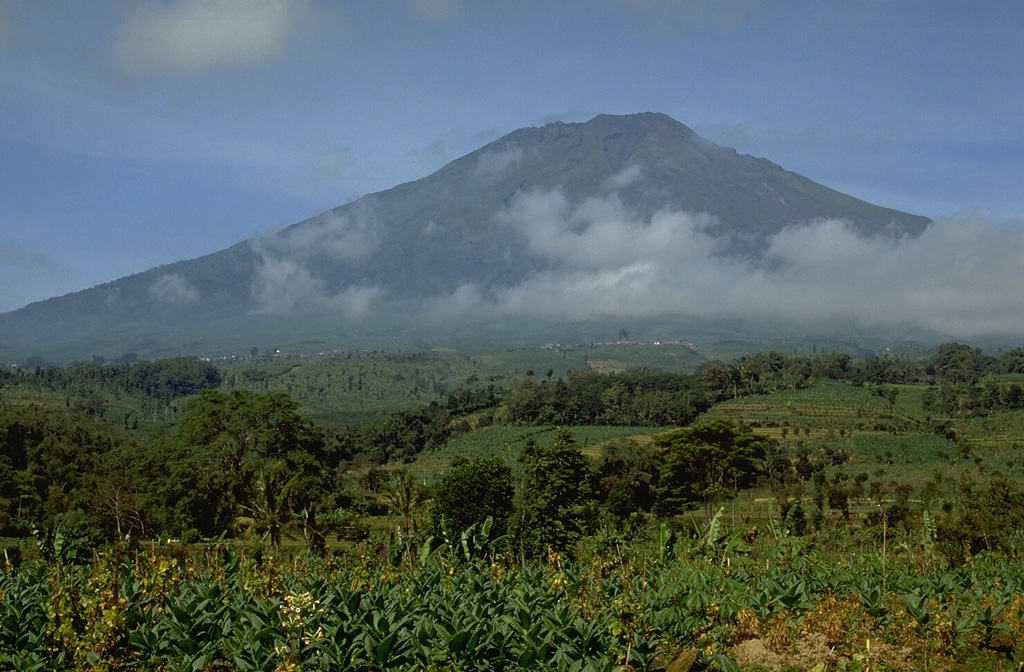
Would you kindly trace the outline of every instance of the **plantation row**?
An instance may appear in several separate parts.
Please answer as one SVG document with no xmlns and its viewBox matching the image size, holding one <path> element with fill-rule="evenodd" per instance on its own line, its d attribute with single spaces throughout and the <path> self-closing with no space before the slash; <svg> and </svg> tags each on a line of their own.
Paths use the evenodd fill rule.
<svg viewBox="0 0 1024 672">
<path fill-rule="evenodd" d="M 284 567 L 270 556 L 241 556 L 223 549 L 193 556 L 139 553 L 132 558 L 106 554 L 85 565 L 32 563 L 0 573 L 0 661 L 11 670 L 452 670 L 500 670 L 873 669 L 997 669 L 1005 663 L 1024 664 L 1024 576 L 1020 560 L 984 555 L 963 566 L 945 566 L 923 546 L 903 548 L 897 558 L 874 552 L 836 561 L 772 526 L 775 535 L 754 548 L 746 542 L 757 534 L 749 528 L 723 534 L 716 520 L 698 537 L 673 541 L 664 529 L 647 554 L 615 542 L 573 564 L 551 554 L 546 562 L 522 565 L 509 555 L 480 555 L 466 537 L 435 549 L 410 547 L 394 538 L 388 552 L 354 551 L 346 557 L 319 560 L 306 556 Z"/>
</svg>

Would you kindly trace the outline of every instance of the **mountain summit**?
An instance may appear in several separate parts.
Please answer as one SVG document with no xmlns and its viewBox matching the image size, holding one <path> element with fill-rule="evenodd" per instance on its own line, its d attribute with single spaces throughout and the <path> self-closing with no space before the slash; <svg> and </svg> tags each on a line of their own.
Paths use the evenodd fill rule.
<svg viewBox="0 0 1024 672">
<path fill-rule="evenodd" d="M 780 231 L 813 222 L 834 221 L 864 237 L 917 235 L 929 225 L 929 219 L 869 204 L 808 180 L 765 159 L 746 156 L 703 139 L 690 128 L 660 113 L 624 115 L 600 115 L 585 123 L 556 123 L 516 131 L 448 164 L 427 177 L 366 196 L 272 234 L 197 259 L 170 264 L 72 294 L 39 302 L 0 316 L 0 351 L 21 357 L 31 354 L 57 360 L 134 352 L 151 357 L 185 353 L 210 354 L 246 350 L 252 345 L 316 342 L 337 347 L 355 334 L 416 326 L 433 320 L 463 322 L 470 316 L 486 319 L 530 313 L 574 316 L 581 303 L 591 304 L 595 315 L 613 316 L 637 307 L 627 290 L 631 286 L 671 285 L 678 277 L 664 270 L 697 255 L 756 263 Z"/>
</svg>

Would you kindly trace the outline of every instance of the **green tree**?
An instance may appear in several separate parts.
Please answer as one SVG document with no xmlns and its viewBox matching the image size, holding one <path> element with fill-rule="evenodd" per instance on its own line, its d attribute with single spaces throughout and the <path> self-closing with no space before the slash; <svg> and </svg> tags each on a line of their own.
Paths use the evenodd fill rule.
<svg viewBox="0 0 1024 672">
<path fill-rule="evenodd" d="M 232 527 L 236 519 L 265 506 L 268 494 L 277 502 L 285 485 L 297 473 L 328 475 L 330 470 L 324 464 L 324 439 L 322 431 L 307 417 L 300 414 L 298 404 L 283 394 L 258 395 L 245 390 L 234 390 L 229 394 L 204 389 L 197 397 L 189 400 L 177 433 L 177 453 L 171 460 L 186 513 L 200 531 L 212 536 Z M 268 483 L 268 475 L 278 468 L 285 473 L 272 475 Z M 275 461 L 283 461 L 284 467 L 270 467 Z M 278 491 L 268 493 L 267 486 Z"/>
<path fill-rule="evenodd" d="M 489 516 L 492 520 L 491 537 L 498 537 L 506 534 L 509 516 L 512 512 L 515 490 L 511 469 L 499 455 L 490 458 L 456 459 L 449 470 L 443 474 L 435 493 L 431 515 L 435 535 L 440 534 L 444 524 L 453 532 L 459 533 L 473 525 L 482 525 Z"/>
<path fill-rule="evenodd" d="M 675 513 L 693 504 L 703 504 L 707 520 L 711 519 L 715 502 L 734 495 L 737 490 L 753 485 L 763 470 L 763 461 L 772 443 L 772 439 L 749 432 L 740 432 L 734 422 L 718 419 L 706 423 L 678 429 L 655 437 L 655 443 L 665 451 L 665 461 L 659 480 L 661 509 L 668 513 Z"/>
<path fill-rule="evenodd" d="M 588 530 L 592 516 L 588 505 L 592 502 L 594 470 L 577 446 L 574 436 L 568 430 L 559 429 L 551 446 L 542 446 L 532 442 L 528 443 L 521 458 L 524 472 L 515 513 L 521 553 L 535 558 L 549 550 L 560 552 L 570 551 L 576 543 Z"/>
<path fill-rule="evenodd" d="M 77 413 L 67 413 L 34 405 L 9 405 L 0 403 L 0 534 L 7 536 L 27 536 L 33 528 L 52 531 L 61 526 L 64 536 L 95 543 L 114 535 L 118 517 L 106 515 L 100 500 L 107 487 L 108 473 L 111 469 L 109 456 L 120 450 L 130 452 L 134 443 L 108 422 Z"/>
<path fill-rule="evenodd" d="M 416 523 L 415 514 L 428 500 L 428 493 L 424 487 L 417 483 L 413 474 L 406 470 L 399 470 L 386 484 L 379 496 L 380 500 L 393 515 L 399 516 L 407 533 L 416 533 Z"/>
<path fill-rule="evenodd" d="M 644 445 L 628 439 L 620 439 L 605 443 L 598 466 L 600 493 L 607 511 L 617 519 L 624 520 L 637 511 L 651 512 L 656 502 L 656 495 L 663 458 L 662 452 L 650 445 Z"/>
<path fill-rule="evenodd" d="M 259 468 L 255 474 L 252 494 L 247 503 L 240 506 L 240 514 L 235 520 L 235 525 L 244 529 L 246 535 L 252 536 L 259 535 L 268 543 L 275 552 L 279 550 L 283 528 L 291 519 L 290 501 L 299 481 L 299 474 L 290 474 L 284 459 L 267 459 Z"/>
<path fill-rule="evenodd" d="M 991 358 L 985 357 L 980 350 L 963 344 L 953 342 L 942 344 L 937 348 L 932 360 L 932 367 L 935 374 L 952 383 L 976 383 L 984 371 L 990 364 Z"/>
</svg>

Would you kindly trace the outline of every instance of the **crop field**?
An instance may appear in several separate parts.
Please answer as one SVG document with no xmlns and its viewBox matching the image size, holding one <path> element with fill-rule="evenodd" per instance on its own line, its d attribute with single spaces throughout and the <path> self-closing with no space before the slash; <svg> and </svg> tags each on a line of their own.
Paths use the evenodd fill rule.
<svg viewBox="0 0 1024 672">
<path fill-rule="evenodd" d="M 1005 411 L 995 415 L 957 421 L 953 426 L 962 431 L 963 438 L 972 446 L 981 448 L 996 449 L 1009 454 L 1019 451 L 1024 445 L 1024 411 Z"/>
<path fill-rule="evenodd" d="M 617 344 L 576 347 L 566 349 L 531 347 L 495 348 L 486 344 L 467 342 L 420 352 L 398 353 L 373 352 L 344 356 L 282 361 L 255 361 L 226 367 L 222 389 L 244 388 L 263 393 L 285 393 L 302 404 L 304 410 L 319 423 L 334 427 L 431 402 L 441 402 L 449 391 L 474 379 L 479 386 L 494 383 L 500 387 L 512 380 L 534 375 L 539 379 L 547 377 L 564 377 L 568 371 L 641 369 L 646 366 L 669 371 L 690 370 L 701 362 L 688 347 L 677 345 L 658 346 L 631 344 Z M 617 358 L 611 366 L 604 365 L 613 354 Z"/>
<path fill-rule="evenodd" d="M 868 389 L 837 381 L 817 380 L 805 389 L 790 389 L 728 401 L 715 405 L 703 418 L 725 418 L 749 424 L 755 432 L 776 438 L 795 449 L 804 448 L 818 455 L 826 447 L 843 451 L 850 458 L 841 466 L 825 468 L 829 480 L 841 473 L 848 479 L 859 475 L 866 480 L 851 501 L 854 518 L 877 506 L 879 500 L 891 500 L 894 488 L 907 486 L 918 489 L 914 497 L 935 497 L 934 506 L 954 498 L 959 485 L 977 483 L 994 476 L 1024 480 L 1024 461 L 1019 450 L 1024 444 L 1024 411 L 1004 410 L 988 416 L 968 418 L 931 417 L 921 409 L 927 387 L 923 385 L 889 386 L 896 391 L 893 401 Z M 932 426 L 943 422 L 955 433 L 956 441 L 932 430 Z M 740 499 L 742 511 L 758 515 Z M 1015 382 L 1019 376 L 1002 376 L 1005 382 Z M 768 492 L 756 493 L 761 498 L 770 497 Z"/>
<path fill-rule="evenodd" d="M 789 389 L 763 395 L 758 395 L 722 402 L 705 414 L 707 418 L 724 418 L 746 423 L 760 433 L 784 438 L 791 436 L 819 437 L 826 435 L 844 435 L 859 432 L 890 432 L 905 433 L 917 430 L 919 420 L 908 411 L 863 388 L 832 380 L 818 380 L 805 389 Z"/>
<path fill-rule="evenodd" d="M 750 529 L 722 535 L 713 524 L 698 538 L 677 537 L 662 528 L 654 544 L 626 546 L 569 563 L 554 555 L 539 564 L 523 565 L 495 550 L 479 556 L 454 548 L 405 547 L 393 543 L 384 556 L 359 550 L 322 561 L 305 556 L 285 565 L 267 555 L 245 556 L 227 549 L 190 553 L 145 552 L 99 555 L 89 564 L 31 561 L 0 573 L 0 661 L 11 670 L 279 671 L 284 670 L 670 670 L 703 669 L 742 670 L 1017 670 L 1024 642 L 1024 573 L 1019 560 L 980 558 L 969 566 L 950 566 L 934 555 L 928 542 L 889 557 L 875 549 L 839 560 L 820 555 L 801 540 L 778 533 L 750 543 Z"/>
<path fill-rule="evenodd" d="M 934 435 L 898 435 L 862 433 L 853 435 L 847 441 L 851 458 L 847 466 L 848 471 L 852 473 L 866 472 L 874 478 L 903 483 L 922 484 L 931 479 L 938 468 L 946 477 L 960 462 L 955 444 L 947 439 Z M 974 469 L 973 463 L 969 468 Z"/>
</svg>

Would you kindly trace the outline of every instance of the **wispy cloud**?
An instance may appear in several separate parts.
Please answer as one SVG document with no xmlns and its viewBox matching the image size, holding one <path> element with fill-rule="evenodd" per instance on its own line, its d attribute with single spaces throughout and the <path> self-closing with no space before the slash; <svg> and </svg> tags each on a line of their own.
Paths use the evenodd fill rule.
<svg viewBox="0 0 1024 672">
<path fill-rule="evenodd" d="M 126 5 L 114 51 L 120 65 L 126 72 L 140 74 L 151 73 L 190 74 L 206 70 L 260 63 L 280 56 L 303 27 L 309 23 L 310 0 L 179 0 L 175 2 L 155 2 L 151 0 L 133 0 Z"/>
<path fill-rule="evenodd" d="M 380 243 L 373 206 L 365 204 L 350 209 L 351 214 L 324 213 L 318 217 L 287 229 L 252 240 L 250 244 L 258 256 L 257 274 L 251 289 L 257 313 L 282 315 L 313 310 L 337 311 L 351 318 L 365 317 L 383 294 L 382 288 L 366 285 L 350 286 L 338 291 L 331 291 L 315 269 L 322 268 L 324 263 L 349 263 L 366 259 L 378 249 Z"/>
<path fill-rule="evenodd" d="M 180 305 L 188 304 L 198 300 L 200 296 L 199 292 L 189 284 L 186 280 L 176 273 L 167 273 L 159 277 L 150 288 L 150 293 L 154 299 L 171 304 Z"/>
<path fill-rule="evenodd" d="M 522 149 L 515 145 L 483 153 L 479 156 L 474 176 L 485 183 L 493 183 L 500 179 L 506 170 L 519 163 L 522 157 Z"/>
<path fill-rule="evenodd" d="M 384 292 L 378 287 L 364 285 L 348 287 L 338 292 L 330 292 L 323 281 L 315 276 L 306 266 L 292 259 L 264 257 L 260 263 L 257 277 L 251 290 L 256 304 L 254 312 L 258 314 L 286 315 L 305 312 L 326 310 L 338 312 L 350 318 L 357 319 L 367 316 Z"/>
<path fill-rule="evenodd" d="M 628 165 L 616 173 L 605 179 L 602 185 L 605 189 L 613 191 L 621 189 L 638 182 L 643 178 L 643 170 L 639 164 L 634 163 Z"/>
<path fill-rule="evenodd" d="M 375 210 L 364 201 L 347 209 L 345 214 L 330 212 L 280 231 L 249 241 L 255 251 L 263 257 L 274 258 L 284 258 L 303 261 L 315 258 L 327 258 L 333 260 L 353 260 L 366 258 L 376 250 L 380 241 Z"/>
</svg>

